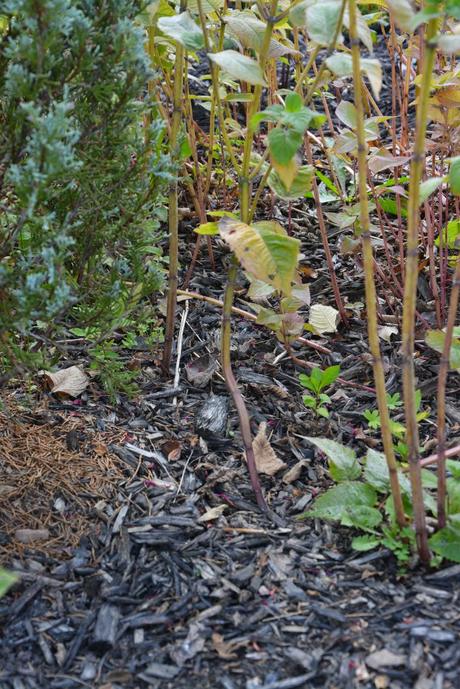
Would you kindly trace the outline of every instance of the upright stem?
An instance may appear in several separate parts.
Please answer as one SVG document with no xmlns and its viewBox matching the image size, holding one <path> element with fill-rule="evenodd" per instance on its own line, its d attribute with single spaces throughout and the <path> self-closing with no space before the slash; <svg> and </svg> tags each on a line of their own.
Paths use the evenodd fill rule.
<svg viewBox="0 0 460 689">
<path fill-rule="evenodd" d="M 318 187 L 315 174 L 313 177 L 312 186 L 320 232 L 327 263 L 336 304 L 342 321 L 347 326 L 348 320 L 342 299 L 333 262 L 332 253 L 329 244 L 324 216 L 322 210 Z M 307 135 L 305 138 L 305 145 L 308 163 L 313 166 L 313 159 L 311 145 Z"/>
<path fill-rule="evenodd" d="M 257 470 L 252 442 L 252 437 L 249 414 L 233 373 L 231 362 L 231 318 L 233 298 L 238 268 L 238 263 L 235 257 L 232 257 L 227 279 L 227 284 L 225 292 L 223 310 L 221 342 L 221 354 L 222 368 L 227 387 L 231 395 L 239 416 L 240 428 L 252 487 L 258 504 L 261 509 L 267 511 L 267 506 L 263 494 Z"/>
<path fill-rule="evenodd" d="M 417 546 L 420 557 L 423 562 L 428 563 L 430 559 L 427 536 L 426 523 L 419 459 L 419 439 L 415 397 L 416 390 L 414 364 L 414 335 L 416 311 L 416 299 L 418 267 L 419 217 L 419 206 L 420 190 L 425 158 L 424 151 L 430 88 L 435 59 L 436 47 L 434 41 L 437 31 L 438 19 L 431 19 L 426 27 L 424 59 L 417 105 L 415 139 L 410 169 L 407 232 L 407 239 L 403 309 L 402 338 L 402 348 L 403 390 L 406 425 L 406 437 L 412 494 Z"/>
<path fill-rule="evenodd" d="M 358 147 L 360 218 L 364 272 L 369 345 L 373 360 L 373 368 L 378 407 L 381 420 L 381 429 L 383 445 L 388 468 L 397 524 L 402 528 L 406 523 L 397 470 L 397 466 L 390 427 L 390 420 L 386 396 L 385 380 L 378 336 L 377 298 L 374 277 L 374 267 L 373 252 L 371 240 L 367 185 L 367 149 L 365 141 L 363 97 L 361 79 L 360 54 L 359 40 L 357 32 L 357 23 L 356 0 L 349 0 L 350 28 L 349 28 L 353 68 L 353 78 L 357 116 L 356 132 Z"/>
<path fill-rule="evenodd" d="M 231 317 L 235 284 L 237 274 L 238 264 L 233 256 L 228 275 L 224 299 L 221 342 L 221 350 L 223 374 L 228 388 L 238 412 L 241 430 L 251 482 L 259 507 L 267 511 L 267 506 L 262 491 L 255 461 L 249 415 L 232 370 L 230 353 L 231 333 Z M 250 214 L 250 192 L 249 173 L 253 140 L 254 133 L 251 127 L 251 118 L 259 109 L 262 87 L 257 84 L 254 88 L 253 97 L 249 107 L 247 123 L 247 133 L 244 146 L 243 157 L 240 175 L 240 214 L 242 222 L 248 223 Z M 263 73 L 265 66 L 273 30 L 273 18 L 276 12 L 277 0 L 272 0 L 270 14 L 268 18 L 259 57 L 259 63 Z"/>
<path fill-rule="evenodd" d="M 168 198 L 169 255 L 169 269 L 166 324 L 165 329 L 165 339 L 162 363 L 163 376 L 169 375 L 174 335 L 177 293 L 178 271 L 178 183 L 177 178 L 171 183 Z M 175 70 L 175 76 L 173 88 L 173 110 L 170 137 L 170 148 L 173 160 L 179 161 L 178 142 L 182 116 L 182 104 L 185 50 L 181 44 L 177 43 L 176 47 Z M 185 10 L 187 0 L 181 0 L 181 12 Z"/>
<path fill-rule="evenodd" d="M 446 455 L 446 427 L 445 410 L 446 388 L 447 379 L 450 361 L 450 353 L 453 337 L 453 331 L 456 321 L 460 290 L 460 253 L 457 257 L 448 312 L 448 316 L 443 349 L 440 364 L 438 378 L 437 401 L 437 439 L 438 443 L 437 490 L 437 499 L 438 527 L 443 528 L 446 524 L 446 469 L 445 465 Z"/>
</svg>

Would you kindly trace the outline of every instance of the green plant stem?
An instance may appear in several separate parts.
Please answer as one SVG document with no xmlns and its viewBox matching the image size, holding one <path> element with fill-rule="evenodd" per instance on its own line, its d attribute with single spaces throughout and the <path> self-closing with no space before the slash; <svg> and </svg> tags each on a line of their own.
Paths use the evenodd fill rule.
<svg viewBox="0 0 460 689">
<path fill-rule="evenodd" d="M 163 376 L 168 376 L 170 367 L 174 334 L 177 294 L 178 270 L 178 183 L 177 178 L 171 183 L 168 198 L 169 257 L 169 268 L 167 302 L 167 312 L 165 330 L 165 338 L 162 363 Z M 179 161 L 178 141 L 182 117 L 182 101 L 184 74 L 185 48 L 177 42 L 175 64 L 175 76 L 173 90 L 173 110 L 170 135 L 170 149 L 173 160 Z M 186 5 L 186 0 L 181 0 L 181 11 L 185 11 Z"/>
<path fill-rule="evenodd" d="M 457 257 L 449 306 L 443 351 L 441 357 L 438 377 L 437 400 L 437 439 L 438 445 L 437 450 L 438 454 L 437 477 L 437 507 L 438 527 L 443 528 L 446 524 L 446 411 L 445 407 L 447 378 L 450 362 L 450 352 L 458 307 L 460 290 L 460 253 Z"/>
<path fill-rule="evenodd" d="M 415 139 L 410 169 L 407 230 L 407 237 L 402 328 L 402 349 L 403 391 L 406 426 L 406 440 L 411 483 L 417 546 L 421 561 L 429 564 L 430 554 L 428 545 L 419 456 L 419 437 L 415 397 L 414 344 L 414 335 L 416 311 L 416 298 L 418 271 L 419 213 L 420 188 L 425 160 L 424 153 L 431 80 L 435 61 L 436 47 L 433 41 L 437 33 L 438 19 L 430 19 L 426 28 L 424 58 L 417 104 Z"/>
<path fill-rule="evenodd" d="M 211 74 L 212 88 L 212 101 L 217 107 L 217 112 L 219 123 L 220 133 L 224 141 L 226 153 L 229 155 L 234 170 L 238 171 L 240 166 L 234 153 L 232 144 L 229 138 L 222 109 L 221 100 L 219 94 L 219 87 L 218 70 L 217 66 L 213 61 L 209 60 Z M 202 30 L 205 50 L 208 54 L 213 52 L 202 4 L 202 0 L 197 0 L 197 4 L 200 21 L 200 25 Z M 223 40 L 221 26 L 221 41 Z"/>
<path fill-rule="evenodd" d="M 367 185 L 367 149 L 365 141 L 363 100 L 362 93 L 359 38 L 357 32 L 357 23 L 356 0 L 349 0 L 350 27 L 349 31 L 352 55 L 355 104 L 357 112 L 357 122 L 356 131 L 358 146 L 359 192 L 360 208 L 360 218 L 364 273 L 369 346 L 373 359 L 373 369 L 378 407 L 380 415 L 382 440 L 387 463 L 397 523 L 401 528 L 405 526 L 406 522 L 397 471 L 397 466 L 390 427 L 390 419 L 386 396 L 385 379 L 378 334 L 377 298 L 374 277 L 374 269 L 373 250 L 371 240 Z"/>
<path fill-rule="evenodd" d="M 249 223 L 250 205 L 250 186 L 249 173 L 254 135 L 254 131 L 251 124 L 251 119 L 259 109 L 262 87 L 261 85 L 255 85 L 247 116 L 247 132 L 244 144 L 242 168 L 240 175 L 240 212 L 241 220 L 245 223 Z M 273 31 L 273 18 L 275 14 L 277 5 L 277 0 L 271 0 L 271 6 L 270 15 L 267 21 L 259 57 L 259 64 L 263 74 L 267 58 Z"/>
</svg>

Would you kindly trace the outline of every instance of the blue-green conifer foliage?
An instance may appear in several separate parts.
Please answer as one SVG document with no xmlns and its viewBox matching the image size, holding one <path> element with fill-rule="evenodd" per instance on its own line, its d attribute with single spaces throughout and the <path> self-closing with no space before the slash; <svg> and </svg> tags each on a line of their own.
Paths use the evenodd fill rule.
<svg viewBox="0 0 460 689">
<path fill-rule="evenodd" d="M 161 279 L 156 243 L 163 198 L 161 194 L 169 173 L 162 151 L 163 128 L 145 94 L 150 69 L 144 48 L 144 34 L 136 19 L 144 4 L 138 0 L 5 0 L 0 8 L 0 344 L 3 363 L 37 347 L 36 333 L 46 324 L 46 340 L 53 336 L 54 328 L 69 317 L 80 326 L 85 323 L 100 324 L 102 330 L 144 296 L 158 289 Z"/>
</svg>

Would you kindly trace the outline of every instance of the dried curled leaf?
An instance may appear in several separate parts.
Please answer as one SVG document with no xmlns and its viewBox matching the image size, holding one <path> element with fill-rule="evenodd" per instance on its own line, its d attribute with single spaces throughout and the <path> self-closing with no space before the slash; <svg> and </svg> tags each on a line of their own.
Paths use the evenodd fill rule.
<svg viewBox="0 0 460 689">
<path fill-rule="evenodd" d="M 261 423 L 257 435 L 254 439 L 252 444 L 255 457 L 256 466 L 258 471 L 267 475 L 272 476 L 281 469 L 286 466 L 284 462 L 278 458 L 278 457 L 271 446 L 266 434 L 266 423 Z"/>
<path fill-rule="evenodd" d="M 73 366 L 54 372 L 43 372 L 52 393 L 59 395 L 68 396 L 75 398 L 79 396 L 87 387 L 90 381 L 89 377 L 77 366 Z"/>
</svg>

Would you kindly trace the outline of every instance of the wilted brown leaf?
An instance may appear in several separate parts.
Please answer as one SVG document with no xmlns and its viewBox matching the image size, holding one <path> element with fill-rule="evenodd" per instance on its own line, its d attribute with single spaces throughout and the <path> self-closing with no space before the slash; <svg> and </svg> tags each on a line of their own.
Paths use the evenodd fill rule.
<svg viewBox="0 0 460 689">
<path fill-rule="evenodd" d="M 90 381 L 89 377 L 77 366 L 73 366 L 54 372 L 45 371 L 44 375 L 53 394 L 68 396 L 75 398 L 79 396 L 86 388 Z"/>
<path fill-rule="evenodd" d="M 285 466 L 285 463 L 279 459 L 270 444 L 266 434 L 266 423 L 260 423 L 259 430 L 257 435 L 254 439 L 252 444 L 254 453 L 257 470 L 262 473 L 272 476 Z"/>
</svg>

